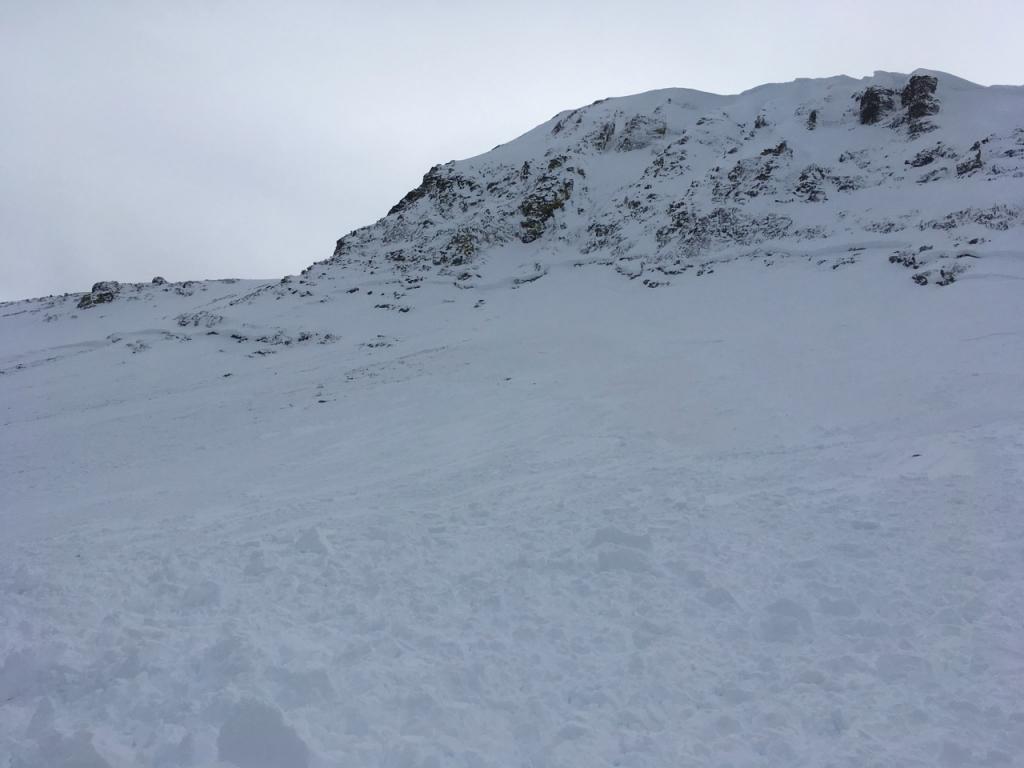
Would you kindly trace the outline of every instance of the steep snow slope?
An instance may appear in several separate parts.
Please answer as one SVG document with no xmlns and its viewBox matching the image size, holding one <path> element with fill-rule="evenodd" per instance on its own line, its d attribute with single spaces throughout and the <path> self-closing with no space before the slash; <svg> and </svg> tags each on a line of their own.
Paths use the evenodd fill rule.
<svg viewBox="0 0 1024 768">
<path fill-rule="evenodd" d="M 1020 137 L 1021 89 L 984 89 L 938 73 L 936 93 L 901 74 L 796 82 L 726 98 L 677 89 L 612 100 L 561 116 L 489 154 L 437 169 L 386 218 L 341 240 L 335 257 L 286 280 L 96 286 L 91 293 L 0 306 L 0 766 L 309 766 L 1024 765 L 1024 519 L 1024 428 Z M 825 200 L 796 190 L 809 164 Z"/>
</svg>

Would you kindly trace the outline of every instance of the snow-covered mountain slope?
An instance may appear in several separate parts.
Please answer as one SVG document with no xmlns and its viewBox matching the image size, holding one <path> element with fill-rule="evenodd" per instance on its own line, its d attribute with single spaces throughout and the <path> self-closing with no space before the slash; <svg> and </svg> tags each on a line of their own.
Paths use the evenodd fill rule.
<svg viewBox="0 0 1024 768">
<path fill-rule="evenodd" d="M 1024 216 L 1024 88 L 983 88 L 941 73 L 918 72 L 911 76 L 878 73 L 866 82 L 842 78 L 765 86 L 729 98 L 675 88 L 606 101 L 560 114 L 519 139 L 477 158 L 436 167 L 381 221 L 340 240 L 332 262 L 386 270 L 413 279 L 435 271 L 472 282 L 481 263 L 506 258 L 494 249 L 506 243 L 531 243 L 536 270 L 527 265 L 521 277 L 529 278 L 568 245 L 578 262 L 606 262 L 654 287 L 691 270 L 699 275 L 721 262 L 745 257 L 772 262 L 792 256 L 835 267 L 855 258 L 865 249 L 886 250 L 895 262 L 915 269 L 917 280 L 949 281 L 968 264 L 960 259 L 1018 247 Z M 315 267 L 308 274 L 312 283 L 330 273 Z"/>
<path fill-rule="evenodd" d="M 385 218 L 340 240 L 335 256 L 285 280 L 98 285 L 89 293 L 0 305 L 0 767 L 75 766 L 713 766 L 1024 765 L 1024 517 L 1024 300 L 1022 88 L 980 88 L 939 72 L 775 84 L 729 98 L 675 89 L 610 100 L 566 114 L 483 156 L 437 168 Z"/>
<path fill-rule="evenodd" d="M 428 281 L 466 288 L 515 287 L 541 278 L 552 269 L 604 264 L 652 289 L 711 272 L 729 262 L 751 260 L 770 267 L 784 260 L 803 261 L 816 268 L 837 270 L 863 259 L 887 259 L 897 274 L 922 285 L 947 286 L 988 255 L 1021 254 L 1024 241 L 1024 87 L 982 87 L 947 74 L 922 70 L 909 75 L 882 73 L 860 80 L 843 77 L 762 86 L 733 97 L 674 88 L 603 101 L 558 115 L 524 135 L 481 156 L 437 166 L 381 220 L 339 239 L 333 257 L 294 275 L 240 292 L 205 282 L 146 286 L 99 282 L 93 292 L 7 306 L 56 320 L 119 298 L 138 300 L 165 293 L 196 298 L 171 304 L 183 312 L 166 317 L 149 313 L 162 329 L 215 328 L 226 318 L 255 331 L 239 335 L 297 340 L 314 327 L 323 334 L 340 333 L 334 301 L 406 312 L 417 306 L 415 291 Z M 264 305 L 287 300 L 274 311 Z"/>
</svg>

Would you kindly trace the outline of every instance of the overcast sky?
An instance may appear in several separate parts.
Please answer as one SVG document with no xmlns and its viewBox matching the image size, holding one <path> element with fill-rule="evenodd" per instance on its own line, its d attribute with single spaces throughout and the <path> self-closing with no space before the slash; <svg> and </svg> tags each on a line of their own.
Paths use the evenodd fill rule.
<svg viewBox="0 0 1024 768">
<path fill-rule="evenodd" d="M 383 215 L 435 163 L 475 155 L 518 135 L 560 111 L 602 98 L 674 85 L 731 94 L 764 82 L 840 74 L 862 77 L 877 69 L 908 72 L 919 67 L 948 71 L 979 83 L 1024 83 L 1022 0 L 801 2 L 571 0 L 314 2 L 63 2 L 0 0 L 0 300 L 86 289 L 98 279 L 138 280 L 282 276 L 331 255 L 336 238 Z"/>
</svg>

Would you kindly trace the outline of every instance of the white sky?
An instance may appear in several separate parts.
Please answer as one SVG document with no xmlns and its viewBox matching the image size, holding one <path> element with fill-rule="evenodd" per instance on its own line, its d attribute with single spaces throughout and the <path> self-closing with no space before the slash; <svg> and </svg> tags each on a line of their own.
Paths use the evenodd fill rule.
<svg viewBox="0 0 1024 768">
<path fill-rule="evenodd" d="M 45 0 L 0 0 L 0 300 L 87 289 L 98 279 L 147 280 L 158 273 L 171 280 L 211 277 L 277 277 L 330 256 L 336 238 L 380 217 L 436 163 L 478 154 L 531 128 L 559 111 L 602 98 L 675 85 L 730 94 L 766 82 L 842 74 L 860 77 L 879 69 L 908 72 L 919 67 L 947 71 L 982 84 L 1024 82 L 1022 0 L 894 0 L 761 2 L 730 0 L 631 2 L 594 0 L 493 2 L 453 0 L 358 2 L 49 2 Z"/>
</svg>

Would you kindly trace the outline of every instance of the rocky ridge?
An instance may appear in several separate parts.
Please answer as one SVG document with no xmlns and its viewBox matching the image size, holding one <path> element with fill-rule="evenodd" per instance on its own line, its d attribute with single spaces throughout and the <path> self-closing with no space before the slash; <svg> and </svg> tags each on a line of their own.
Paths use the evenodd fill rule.
<svg viewBox="0 0 1024 768">
<path fill-rule="evenodd" d="M 681 278 L 707 276 L 731 261 L 753 261 L 769 267 L 784 260 L 802 260 L 817 268 L 839 270 L 867 258 L 885 260 L 918 285 L 947 287 L 988 254 L 1020 253 L 1024 220 L 1024 87 L 982 87 L 943 73 L 920 71 L 907 75 L 880 72 L 860 80 L 844 77 L 765 85 L 732 97 L 673 88 L 601 101 L 561 113 L 522 136 L 483 155 L 436 166 L 380 220 L 340 238 L 331 257 L 282 280 L 170 282 L 158 277 L 150 284 L 96 283 L 90 292 L 5 305 L 5 314 L 30 312 L 50 321 L 112 311 L 126 302 L 155 300 L 172 335 L 224 335 L 262 355 L 283 344 L 332 341 L 343 335 L 328 306 L 339 301 L 405 314 L 416 308 L 415 291 L 426 284 L 466 290 L 477 307 L 485 302 L 472 289 L 499 286 L 515 288 L 542 278 L 553 268 L 603 265 L 650 288 L 662 288 Z M 249 308 L 283 301 L 271 315 Z M 290 307 L 309 307 L 301 324 Z"/>
<path fill-rule="evenodd" d="M 866 82 L 842 78 L 765 86 L 731 98 L 675 89 L 604 101 L 561 114 L 512 143 L 476 158 L 437 166 L 380 221 L 341 238 L 332 258 L 305 271 L 307 279 L 327 277 L 335 266 L 389 272 L 410 283 L 426 275 L 471 281 L 476 270 L 509 243 L 534 244 L 537 251 L 577 251 L 581 262 L 607 262 L 631 277 L 649 276 L 663 286 L 663 276 L 706 272 L 721 260 L 804 255 L 816 261 L 824 246 L 890 236 L 896 252 L 925 245 L 915 270 L 960 257 L 1024 223 L 1024 100 L 1021 89 L 985 89 L 945 75 L 921 73 L 906 76 L 878 73 Z M 1015 122 L 1004 120 L 1016 108 Z"/>
</svg>

